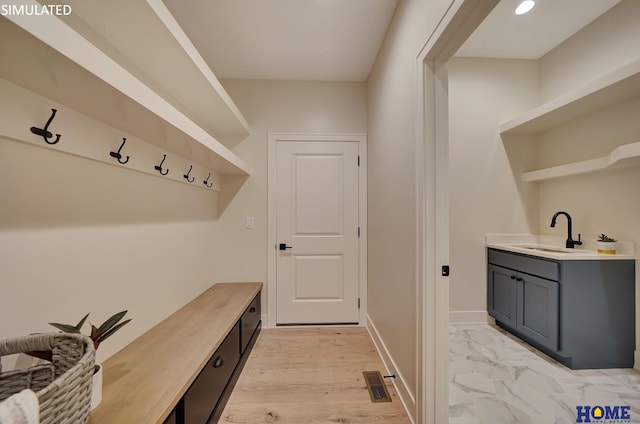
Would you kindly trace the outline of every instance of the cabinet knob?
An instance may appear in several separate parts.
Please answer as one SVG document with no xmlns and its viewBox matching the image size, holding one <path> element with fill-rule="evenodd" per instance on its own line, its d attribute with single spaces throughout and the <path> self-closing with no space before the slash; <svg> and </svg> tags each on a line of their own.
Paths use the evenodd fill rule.
<svg viewBox="0 0 640 424">
<path fill-rule="evenodd" d="M 213 366 L 214 368 L 218 368 L 222 366 L 224 362 L 224 358 L 221 356 L 219 356 L 214 362 Z"/>
<path fill-rule="evenodd" d="M 250 313 L 254 313 L 256 312 L 256 308 L 255 307 L 251 307 L 249 311 Z"/>
<path fill-rule="evenodd" d="M 516 278 L 516 276 L 515 275 L 511 275 L 510 278 L 510 279 L 515 280 Z"/>
</svg>

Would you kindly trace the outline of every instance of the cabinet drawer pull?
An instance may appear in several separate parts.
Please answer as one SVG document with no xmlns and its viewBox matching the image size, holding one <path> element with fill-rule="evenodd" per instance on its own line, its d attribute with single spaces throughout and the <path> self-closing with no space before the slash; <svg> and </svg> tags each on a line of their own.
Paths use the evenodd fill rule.
<svg viewBox="0 0 640 424">
<path fill-rule="evenodd" d="M 224 363 L 224 358 L 221 356 L 219 356 L 214 362 L 213 366 L 214 368 L 218 368 L 222 366 Z"/>
<path fill-rule="evenodd" d="M 516 278 L 516 281 L 520 281 L 519 282 L 523 281 L 523 278 Z"/>
<path fill-rule="evenodd" d="M 250 313 L 254 313 L 256 312 L 256 308 L 255 307 L 251 307 L 249 311 Z"/>
</svg>

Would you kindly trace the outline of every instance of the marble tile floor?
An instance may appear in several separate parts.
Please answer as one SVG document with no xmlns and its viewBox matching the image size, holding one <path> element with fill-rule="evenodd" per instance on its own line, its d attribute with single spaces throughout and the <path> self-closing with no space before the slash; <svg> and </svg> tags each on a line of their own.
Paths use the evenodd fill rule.
<svg viewBox="0 0 640 424">
<path fill-rule="evenodd" d="M 481 324 L 452 324 L 449 328 L 449 424 L 572 424 L 577 422 L 577 406 L 619 406 L 626 405 L 630 407 L 630 419 L 591 419 L 591 423 L 603 424 L 618 423 L 640 423 L 640 373 L 632 369 L 582 370 L 571 370 L 496 326 Z"/>
</svg>

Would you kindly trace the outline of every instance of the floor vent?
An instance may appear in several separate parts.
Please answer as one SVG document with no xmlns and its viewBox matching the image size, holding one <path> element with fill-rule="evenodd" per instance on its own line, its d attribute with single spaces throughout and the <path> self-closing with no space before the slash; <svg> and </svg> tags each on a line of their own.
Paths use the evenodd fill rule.
<svg viewBox="0 0 640 424">
<path fill-rule="evenodd" d="M 382 402 L 391 402 L 392 400 L 388 392 L 383 380 L 381 373 L 378 371 L 363 371 L 363 375 L 371 398 L 371 401 L 375 403 Z"/>
</svg>

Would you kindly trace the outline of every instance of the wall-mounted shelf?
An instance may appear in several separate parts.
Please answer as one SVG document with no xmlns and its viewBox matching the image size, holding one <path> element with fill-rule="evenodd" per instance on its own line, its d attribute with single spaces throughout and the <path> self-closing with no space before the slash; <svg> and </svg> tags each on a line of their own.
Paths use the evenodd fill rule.
<svg viewBox="0 0 640 424">
<path fill-rule="evenodd" d="M 501 135 L 512 134 L 535 133 L 545 131 L 561 124 L 612 105 L 635 97 L 640 96 L 640 60 L 636 60 L 618 69 L 579 88 L 539 106 L 528 112 L 500 126 Z"/>
<path fill-rule="evenodd" d="M 9 139 L 107 164 L 212 191 L 220 191 L 221 183 L 220 174 L 210 167 L 208 168 L 172 154 L 152 144 L 146 142 L 64 106 L 60 106 L 55 102 L 0 78 L 0 136 Z M 52 170 L 55 162 L 52 158 Z M 45 130 L 47 123 L 51 125 Z"/>
<path fill-rule="evenodd" d="M 249 124 L 164 4 L 161 0 L 132 1 L 126 0 L 101 1 L 97 0 L 70 0 L 64 4 L 71 6 L 72 14 L 59 17 L 69 26 L 142 82 L 186 115 L 203 129 L 228 147 L 249 135 Z M 47 0 L 46 3 L 55 4 L 57 0 Z"/>
<path fill-rule="evenodd" d="M 130 135 L 150 143 L 161 149 L 220 173 L 245 176 L 250 174 L 248 165 L 188 116 L 82 35 L 55 16 L 37 16 L 14 15 L 0 19 L 0 55 L 3 59 L 0 77 L 97 120 Z M 128 13 L 128 7 L 122 7 L 119 12 Z M 121 29 L 119 24 L 114 26 L 113 31 Z M 146 32 L 143 25 L 137 23 L 139 27 Z"/>
<path fill-rule="evenodd" d="M 563 165 L 524 173 L 522 175 L 522 182 L 532 182 L 561 177 L 599 171 L 607 169 L 627 166 L 640 165 L 640 142 L 633 143 L 620 146 L 615 149 L 608 155 L 602 157 Z"/>
</svg>

